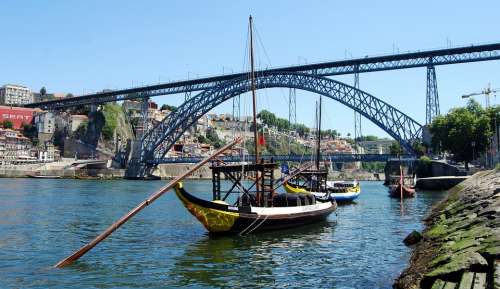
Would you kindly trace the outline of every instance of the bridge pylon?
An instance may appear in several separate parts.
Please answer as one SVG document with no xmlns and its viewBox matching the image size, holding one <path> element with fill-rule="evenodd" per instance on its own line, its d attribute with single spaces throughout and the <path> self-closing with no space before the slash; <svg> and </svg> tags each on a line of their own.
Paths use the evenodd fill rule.
<svg viewBox="0 0 500 289">
<path fill-rule="evenodd" d="M 429 125 L 436 116 L 440 115 L 439 101 L 437 85 L 435 69 L 434 65 L 431 64 L 427 66 L 427 72 L 426 107 L 426 125 Z M 432 60 L 429 61 L 432 62 Z"/>
</svg>

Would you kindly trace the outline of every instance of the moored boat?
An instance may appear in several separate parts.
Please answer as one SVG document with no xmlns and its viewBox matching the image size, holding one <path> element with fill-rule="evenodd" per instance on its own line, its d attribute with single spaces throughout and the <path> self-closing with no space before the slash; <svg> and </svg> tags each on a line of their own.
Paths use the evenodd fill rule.
<svg viewBox="0 0 500 289">
<path fill-rule="evenodd" d="M 27 177 L 32 178 L 51 179 L 59 179 L 63 177 L 56 175 L 41 175 L 36 173 L 34 174 L 26 174 Z"/>
<path fill-rule="evenodd" d="M 175 188 L 177 195 L 189 212 L 199 220 L 210 233 L 215 234 L 249 234 L 255 232 L 283 229 L 305 225 L 326 219 L 336 208 L 336 202 L 324 202 L 316 201 L 315 197 L 299 196 L 288 194 L 280 194 L 273 196 L 273 207 L 265 207 L 253 205 L 249 203 L 241 205 L 231 205 L 222 200 L 209 201 L 195 197 L 187 192 L 180 182 Z"/>
<path fill-rule="evenodd" d="M 360 183 L 357 181 L 327 181 L 327 188 L 330 193 L 332 197 L 334 197 L 337 202 L 349 202 L 353 201 L 358 198 L 361 193 Z"/>
<path fill-rule="evenodd" d="M 237 233 L 241 235 L 261 231 L 282 229 L 299 226 L 323 220 L 336 209 L 336 201 L 319 199 L 311 194 L 301 195 L 284 193 L 280 194 L 276 189 L 284 183 L 274 179 L 274 174 L 277 164 L 259 159 L 259 147 L 264 136 L 259 134 L 257 129 L 256 112 L 255 75 L 253 51 L 253 37 L 252 16 L 249 20 L 250 44 L 250 62 L 251 67 L 250 76 L 253 106 L 253 125 L 255 157 L 253 163 L 225 163 L 221 161 L 215 162 L 210 166 L 212 173 L 212 201 L 200 199 L 188 193 L 179 182 L 175 189 L 178 197 L 191 214 L 197 218 L 211 234 Z M 221 179 L 232 183 L 227 190 L 222 188 Z"/>
<path fill-rule="evenodd" d="M 392 184 L 389 187 L 389 196 L 395 198 L 410 198 L 414 197 L 416 192 L 414 188 L 411 186 L 405 183 L 405 177 L 404 175 L 402 166 L 400 164 L 400 175 L 398 179 L 393 179 L 391 180 Z"/>
<path fill-rule="evenodd" d="M 411 198 L 415 196 L 415 189 L 412 188 L 406 185 L 400 184 L 396 185 L 393 185 L 389 186 L 389 195 L 394 198 Z"/>
</svg>

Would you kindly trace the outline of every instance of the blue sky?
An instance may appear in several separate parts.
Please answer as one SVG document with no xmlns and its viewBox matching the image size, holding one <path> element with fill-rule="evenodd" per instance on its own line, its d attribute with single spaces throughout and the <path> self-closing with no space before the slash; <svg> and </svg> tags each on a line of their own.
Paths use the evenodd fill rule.
<svg viewBox="0 0 500 289">
<path fill-rule="evenodd" d="M 77 94 L 105 89 L 116 89 L 181 79 L 213 75 L 231 71 L 240 71 L 244 69 L 248 19 L 249 14 L 253 15 L 263 48 L 258 49 L 257 56 L 261 68 L 339 59 L 404 51 L 494 42 L 500 42 L 500 25 L 498 21 L 499 1 L 241 1 L 37 1 L 1 0 L 0 5 L 0 83 L 21 83 L 37 91 L 45 85 L 49 92 L 70 92 Z M 425 123 L 425 68 L 397 71 L 360 74 L 360 88 L 394 105 L 421 123 Z M 482 63 L 437 67 L 438 86 L 442 112 L 463 104 L 462 94 L 482 90 L 490 81 L 493 87 L 500 87 L 500 61 Z M 332 100 L 325 100 L 325 115 L 323 126 L 336 129 L 345 134 L 353 129 L 353 112 Z M 287 90 L 274 89 L 259 92 L 258 109 L 268 109 L 283 117 L 287 117 Z M 298 120 L 312 126 L 316 95 L 298 92 Z M 363 134 L 387 135 L 367 120 L 363 120 Z M 162 96 L 154 99 L 159 103 L 179 104 L 184 96 Z M 224 104 L 217 108 L 216 112 L 230 112 L 232 104 Z M 353 76 L 342 76 L 335 79 L 352 84 Z M 249 99 L 244 101 L 243 113 L 250 111 Z"/>
</svg>

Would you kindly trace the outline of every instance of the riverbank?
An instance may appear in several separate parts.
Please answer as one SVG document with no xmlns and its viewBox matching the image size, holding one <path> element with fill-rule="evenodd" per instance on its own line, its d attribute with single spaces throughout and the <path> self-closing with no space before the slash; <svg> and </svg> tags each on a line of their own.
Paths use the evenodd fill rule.
<svg viewBox="0 0 500 289">
<path fill-rule="evenodd" d="M 125 169 L 108 168 L 104 163 L 99 167 L 94 166 L 93 168 L 83 167 L 83 164 L 75 165 L 75 160 L 68 160 L 59 162 L 37 164 L 0 166 L 0 178 L 20 178 L 37 176 L 41 176 L 70 179 L 124 179 Z M 329 179 L 334 180 L 342 180 L 375 181 L 379 180 L 379 174 L 376 174 L 361 170 L 347 170 L 345 171 L 332 171 L 329 175 Z M 162 179 L 171 179 L 191 169 L 195 164 L 162 164 L 152 173 L 156 176 L 158 176 Z M 207 163 L 187 178 L 194 179 L 207 180 L 212 178 L 212 173 Z M 281 173 L 279 168 L 275 172 L 275 176 L 279 176 Z"/>
<path fill-rule="evenodd" d="M 451 189 L 447 198 L 442 201 L 432 209 L 425 221 L 426 228 L 423 233 L 423 240 L 416 245 L 408 268 L 404 270 L 396 281 L 393 287 L 399 289 L 430 288 L 438 280 L 451 283 L 449 288 L 455 288 L 452 283 L 456 284 L 467 282 L 484 281 L 490 284 L 482 288 L 499 288 L 493 287 L 494 271 L 499 272 L 500 244 L 500 170 L 480 172 Z M 500 281 L 498 274 L 495 278 L 496 282 Z M 465 272 L 475 272 L 474 274 Z"/>
</svg>

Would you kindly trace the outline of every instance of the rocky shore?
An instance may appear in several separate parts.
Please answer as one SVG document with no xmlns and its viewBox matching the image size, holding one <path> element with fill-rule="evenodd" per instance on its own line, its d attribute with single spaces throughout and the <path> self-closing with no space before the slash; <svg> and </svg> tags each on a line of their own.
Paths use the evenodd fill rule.
<svg viewBox="0 0 500 289">
<path fill-rule="evenodd" d="M 401 274 L 392 287 L 400 289 L 421 288 L 500 288 L 499 279 L 500 267 L 500 170 L 478 172 L 475 175 L 451 189 L 448 196 L 432 209 L 425 221 L 426 228 L 422 234 L 422 240 L 415 246 L 409 266 Z"/>
</svg>

